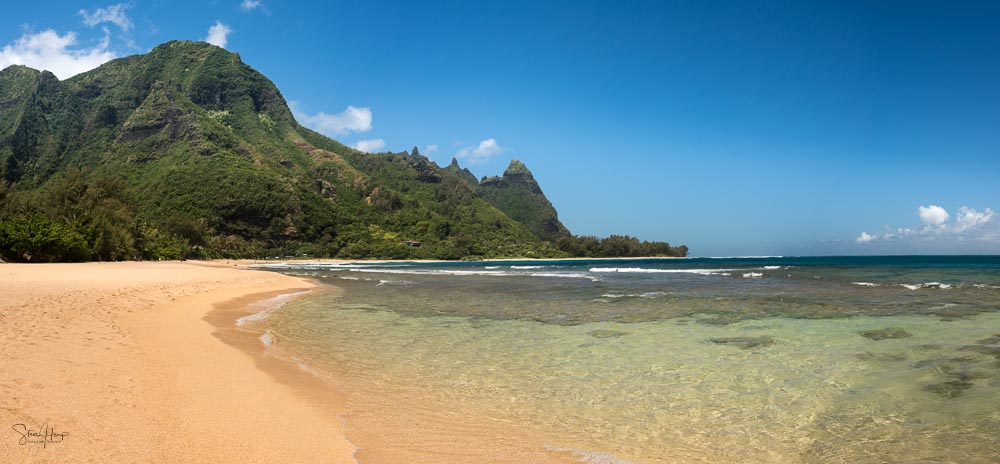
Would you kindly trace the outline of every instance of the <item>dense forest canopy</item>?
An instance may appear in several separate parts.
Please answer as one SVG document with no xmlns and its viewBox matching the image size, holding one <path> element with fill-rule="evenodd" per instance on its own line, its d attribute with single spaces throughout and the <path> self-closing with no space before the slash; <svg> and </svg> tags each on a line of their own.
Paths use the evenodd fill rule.
<svg viewBox="0 0 1000 464">
<path fill-rule="evenodd" d="M 0 72 L 0 258 L 12 262 L 241 257 L 438 258 L 662 256 L 684 256 L 688 249 L 619 235 L 603 239 L 571 235 L 527 167 L 516 159 L 502 176 L 479 180 L 455 161 L 444 169 L 416 151 L 371 154 L 355 150 L 297 124 L 275 84 L 240 60 L 239 55 L 205 43 L 174 41 L 159 46 L 147 54 L 118 59 L 61 82 L 48 72 L 13 65 Z"/>
</svg>

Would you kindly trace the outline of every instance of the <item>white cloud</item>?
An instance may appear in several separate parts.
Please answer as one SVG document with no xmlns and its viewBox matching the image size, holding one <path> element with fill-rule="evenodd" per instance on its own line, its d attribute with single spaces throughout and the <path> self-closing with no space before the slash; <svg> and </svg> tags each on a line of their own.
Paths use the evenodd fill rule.
<svg viewBox="0 0 1000 464">
<path fill-rule="evenodd" d="M 386 147 L 386 142 L 381 138 L 377 139 L 360 140 L 356 143 L 354 147 L 359 150 L 364 152 L 373 153 L 378 151 Z"/>
<path fill-rule="evenodd" d="M 463 158 L 468 160 L 472 164 L 483 162 L 495 155 L 500 154 L 503 150 L 498 144 L 494 138 L 490 138 L 480 142 L 477 147 L 466 147 L 459 150 L 455 155 L 456 158 Z"/>
<path fill-rule="evenodd" d="M 339 114 L 330 114 L 323 112 L 311 115 L 303 112 L 295 101 L 290 101 L 289 106 L 294 116 L 300 123 L 329 136 L 336 136 L 354 132 L 366 132 L 372 130 L 372 111 L 366 107 L 361 108 L 349 106 Z"/>
<path fill-rule="evenodd" d="M 949 219 L 950 215 L 944 208 L 934 205 L 926 206 L 918 206 L 918 214 L 923 224 L 927 226 L 941 226 Z"/>
<path fill-rule="evenodd" d="M 123 4 L 110 5 L 104 8 L 98 8 L 92 12 L 81 9 L 78 14 L 83 17 L 84 24 L 89 27 L 93 27 L 103 23 L 111 23 L 116 25 L 124 31 L 128 31 L 133 28 L 133 23 L 126 13 L 126 10 L 130 8 L 130 5 L 122 3 Z"/>
<path fill-rule="evenodd" d="M 961 233 L 978 229 L 992 222 L 996 216 L 994 211 L 987 207 L 984 212 L 979 212 L 974 209 L 963 206 L 959 208 L 953 229 L 957 233 Z"/>
<path fill-rule="evenodd" d="M 994 245 L 1000 245 L 1000 218 L 994 210 L 989 208 L 981 211 L 965 206 L 960 207 L 953 221 L 949 222 L 951 216 L 943 207 L 932 205 L 918 207 L 917 212 L 923 227 L 917 228 L 899 227 L 894 230 L 887 227 L 887 232 L 871 234 L 863 232 L 854 240 L 859 244 L 867 244 L 877 240 L 886 243 L 893 242 L 898 245 L 908 243 L 912 244 L 920 242 L 922 248 L 933 242 L 943 246 L 950 246 L 963 243 L 981 243 L 988 242 Z M 926 252 L 926 247 L 920 249 Z"/>
<path fill-rule="evenodd" d="M 244 12 L 248 12 L 254 10 L 262 5 L 262 0 L 244 0 L 240 6 Z"/>
<path fill-rule="evenodd" d="M 433 154 L 434 153 L 439 152 L 439 146 L 436 144 L 430 144 L 425 147 L 424 152 L 425 155 Z"/>
<path fill-rule="evenodd" d="M 36 34 L 26 33 L 14 42 L 0 49 L 0 70 L 15 64 L 22 65 L 41 70 L 48 70 L 62 80 L 95 68 L 117 57 L 109 48 L 110 41 L 107 33 L 100 43 L 91 47 L 76 48 L 77 42 L 77 34 L 71 31 L 62 36 L 51 28 Z"/>
<path fill-rule="evenodd" d="M 228 40 L 228 36 L 233 30 L 227 25 L 217 20 L 215 24 L 210 27 L 208 31 L 208 36 L 206 37 L 205 42 L 224 48 L 225 48 Z"/>
</svg>

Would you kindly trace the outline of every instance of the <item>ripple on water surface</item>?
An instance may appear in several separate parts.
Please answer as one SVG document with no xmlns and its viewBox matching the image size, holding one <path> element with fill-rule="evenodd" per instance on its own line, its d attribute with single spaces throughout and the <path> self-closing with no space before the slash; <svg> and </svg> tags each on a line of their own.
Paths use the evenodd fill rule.
<svg viewBox="0 0 1000 464">
<path fill-rule="evenodd" d="M 551 450 L 581 450 L 578 459 L 618 459 L 610 462 L 915 462 L 997 462 L 1000 438 L 1000 317 L 997 291 L 959 282 L 913 289 L 887 284 L 902 278 L 879 271 L 792 269 L 759 267 L 760 278 L 742 278 L 742 270 L 729 276 L 694 273 L 628 273 L 625 282 L 604 276 L 597 280 L 515 276 L 410 274 L 407 285 L 378 285 L 379 280 L 334 280 L 346 290 L 338 296 L 320 295 L 293 301 L 264 321 L 280 348 L 331 376 L 359 409 L 392 409 L 441 420 L 435 425 L 446 429 L 459 411 L 475 411 L 483 417 L 546 432 Z M 923 282 L 944 282 L 940 274 L 913 275 Z M 346 420 L 377 421 L 379 414 L 357 414 Z M 340 270 L 323 274 L 335 277 L 346 273 Z M 772 278 L 777 271 L 794 277 Z M 545 272 L 562 272 L 549 265 Z"/>
</svg>

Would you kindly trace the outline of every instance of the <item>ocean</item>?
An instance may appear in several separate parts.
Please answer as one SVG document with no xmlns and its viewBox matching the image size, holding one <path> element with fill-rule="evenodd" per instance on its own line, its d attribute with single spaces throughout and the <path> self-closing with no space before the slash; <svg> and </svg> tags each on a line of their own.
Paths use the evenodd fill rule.
<svg viewBox="0 0 1000 464">
<path fill-rule="evenodd" d="M 461 448 L 539 447 L 577 462 L 608 463 L 645 462 L 1000 462 L 1000 256 L 909 256 L 905 257 L 784 257 L 327 264 L 299 262 L 262 266 L 275 271 L 313 278 L 339 288 L 281 300 L 245 323 L 258 329 L 270 355 L 288 358 L 326 380 L 346 398 L 345 430 L 362 450 L 360 462 L 390 460 L 394 446 L 436 462 L 477 462 L 475 454 L 462 454 Z M 509 455 L 494 462 L 520 462 Z"/>
</svg>

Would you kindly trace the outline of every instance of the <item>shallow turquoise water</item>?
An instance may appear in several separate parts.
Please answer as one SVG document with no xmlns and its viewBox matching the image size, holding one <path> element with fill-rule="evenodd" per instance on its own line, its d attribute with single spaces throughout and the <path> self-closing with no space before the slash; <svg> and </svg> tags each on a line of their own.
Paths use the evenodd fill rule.
<svg viewBox="0 0 1000 464">
<path fill-rule="evenodd" d="M 333 378 L 349 397 L 373 383 L 441 392 L 441 402 L 428 402 L 426 408 L 462 407 L 552 433 L 553 448 L 588 450 L 635 462 L 997 462 L 1000 453 L 1000 293 L 1000 272 L 994 259 L 900 263 L 791 262 L 775 258 L 750 260 L 538 263 L 489 263 L 437 265 L 337 266 L 299 265 L 282 271 L 315 276 L 344 289 L 341 294 L 297 299 L 262 321 L 276 349 Z M 901 328 L 885 340 L 867 331 Z"/>
</svg>

